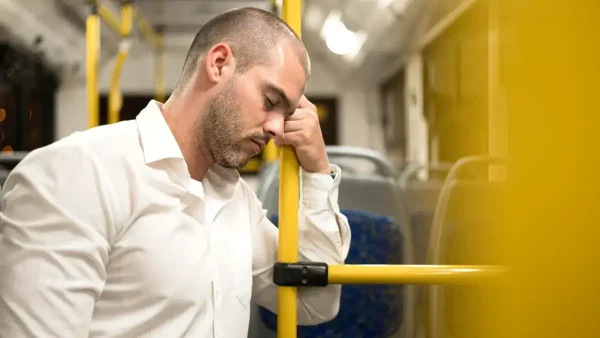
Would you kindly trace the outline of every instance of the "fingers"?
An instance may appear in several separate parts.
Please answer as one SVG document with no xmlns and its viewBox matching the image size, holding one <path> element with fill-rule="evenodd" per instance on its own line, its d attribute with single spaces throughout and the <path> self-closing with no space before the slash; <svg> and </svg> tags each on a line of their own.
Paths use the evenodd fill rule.
<svg viewBox="0 0 600 338">
<path fill-rule="evenodd" d="M 284 133 L 275 139 L 276 146 L 285 145 L 291 145 L 296 146 L 310 143 L 316 133 L 320 133 L 320 125 L 315 106 L 303 96 L 300 102 L 299 107 L 294 113 L 286 118 L 284 124 Z"/>
<path fill-rule="evenodd" d="M 307 99 L 305 95 L 302 95 L 302 96 L 299 102 L 298 108 L 308 108 L 316 111 L 316 106 Z"/>
<path fill-rule="evenodd" d="M 275 139 L 276 146 L 287 145 L 297 146 L 305 143 L 310 138 L 309 134 L 306 129 L 303 129 L 291 132 L 287 132 L 280 136 Z"/>
<path fill-rule="evenodd" d="M 318 121 L 311 118 L 303 118 L 305 119 L 290 121 L 286 121 L 284 127 L 284 134 L 277 138 L 276 144 L 290 144 L 295 145 L 306 144 L 306 142 L 310 142 L 314 135 L 320 134 L 320 126 L 318 125 Z"/>
<path fill-rule="evenodd" d="M 315 130 L 320 129 L 319 121 L 318 116 L 310 111 L 306 110 L 299 110 L 296 117 L 296 113 L 289 117 L 284 123 L 284 133 L 291 132 L 304 129 L 311 130 Z"/>
<path fill-rule="evenodd" d="M 311 126 L 310 122 L 309 122 L 305 120 L 298 120 L 296 121 L 286 121 L 284 125 L 284 133 L 287 133 L 305 129 L 307 129 Z"/>
<path fill-rule="evenodd" d="M 306 119 L 309 118 L 318 121 L 318 116 L 316 112 L 316 110 L 312 110 L 311 108 L 298 108 L 294 113 L 286 117 L 286 121 L 290 121 Z"/>
</svg>

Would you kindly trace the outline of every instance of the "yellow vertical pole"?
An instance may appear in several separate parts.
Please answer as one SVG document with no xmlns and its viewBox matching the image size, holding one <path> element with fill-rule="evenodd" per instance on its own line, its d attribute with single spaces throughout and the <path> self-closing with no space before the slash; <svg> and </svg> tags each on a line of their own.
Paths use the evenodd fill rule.
<svg viewBox="0 0 600 338">
<path fill-rule="evenodd" d="M 263 159 L 266 163 L 270 163 L 276 161 L 278 157 L 278 149 L 273 140 L 272 140 L 268 142 L 263 151 Z"/>
<path fill-rule="evenodd" d="M 98 4 L 96 0 L 88 0 L 89 12 L 86 21 L 86 79 L 87 95 L 88 117 L 88 126 L 91 128 L 96 127 L 99 123 L 99 100 L 98 81 L 97 77 L 98 73 L 98 63 L 100 48 L 100 29 L 98 11 Z"/>
<path fill-rule="evenodd" d="M 127 1 L 123 1 L 121 9 L 121 15 L 120 32 L 122 39 L 115 62 L 115 66 L 111 80 L 109 93 L 108 112 L 108 124 L 115 123 L 120 121 L 120 111 L 122 107 L 122 96 L 119 85 L 120 78 L 123 67 L 129 52 L 130 44 L 131 43 L 129 39 L 132 27 L 132 20 L 133 14 L 132 5 Z"/>
<path fill-rule="evenodd" d="M 279 200 L 279 240 L 278 261 L 284 263 L 292 263 L 298 261 L 298 219 L 299 197 L 299 165 L 293 148 L 289 146 L 282 146 L 281 150 L 280 165 Z M 278 338 L 297 338 L 297 287 L 278 287 L 278 329 L 277 334 Z M 299 36 L 301 36 L 301 0 L 283 0 L 282 17 Z"/>
<path fill-rule="evenodd" d="M 157 44 L 155 48 L 154 65 L 154 74 L 155 84 L 154 88 L 155 92 L 155 100 L 159 102 L 164 103 L 166 99 L 165 67 L 164 66 L 164 38 L 162 28 L 157 34 L 156 38 Z"/>
</svg>

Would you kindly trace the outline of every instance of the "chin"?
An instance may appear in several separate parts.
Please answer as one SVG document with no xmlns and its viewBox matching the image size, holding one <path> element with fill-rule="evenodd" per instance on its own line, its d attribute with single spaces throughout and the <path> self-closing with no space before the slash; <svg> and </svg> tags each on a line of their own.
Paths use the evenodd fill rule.
<svg viewBox="0 0 600 338">
<path fill-rule="evenodd" d="M 221 166 L 225 168 L 239 170 L 243 169 L 248 163 L 250 158 L 247 158 L 243 159 L 239 159 L 235 160 L 231 159 L 225 159 L 221 161 L 216 162 Z"/>
<path fill-rule="evenodd" d="M 219 164 L 223 167 L 228 169 L 241 170 L 246 166 L 248 162 L 246 162 L 242 164 L 233 164 L 231 163 Z"/>
<path fill-rule="evenodd" d="M 234 150 L 230 149 L 226 150 L 216 153 L 218 155 L 215 159 L 215 161 L 219 166 L 230 169 L 240 170 L 244 168 L 249 162 L 251 158 L 255 156 L 254 152 L 250 154 L 244 149 L 239 149 Z"/>
</svg>

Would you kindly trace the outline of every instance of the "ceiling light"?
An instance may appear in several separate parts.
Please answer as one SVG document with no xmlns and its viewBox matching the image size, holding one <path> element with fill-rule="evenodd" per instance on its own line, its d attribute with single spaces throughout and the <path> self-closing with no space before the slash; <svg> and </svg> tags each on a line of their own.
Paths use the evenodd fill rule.
<svg viewBox="0 0 600 338">
<path fill-rule="evenodd" d="M 364 34 L 360 33 L 358 34 L 348 29 L 341 20 L 341 13 L 338 11 L 332 11 L 326 19 L 321 31 L 321 36 L 325 41 L 328 48 L 334 53 L 340 55 L 346 55 L 350 54 L 354 55 L 362 45 L 365 39 Z"/>
<path fill-rule="evenodd" d="M 378 0 L 378 7 L 381 8 L 386 8 L 391 4 L 392 0 Z"/>
</svg>

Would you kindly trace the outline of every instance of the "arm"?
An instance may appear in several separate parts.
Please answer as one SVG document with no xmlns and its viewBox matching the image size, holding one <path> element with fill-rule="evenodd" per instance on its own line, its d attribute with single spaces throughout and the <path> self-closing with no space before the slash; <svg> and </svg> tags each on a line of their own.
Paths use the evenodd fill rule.
<svg viewBox="0 0 600 338">
<path fill-rule="evenodd" d="M 5 184 L 0 222 L 0 337 L 87 337 L 96 298 L 100 295 L 106 278 L 105 267 L 108 261 L 109 243 L 115 235 L 111 206 L 108 201 L 114 201 L 105 176 L 95 159 L 82 147 L 60 143 L 32 152 L 12 171 Z"/>
<path fill-rule="evenodd" d="M 338 195 L 338 188 L 341 177 L 341 172 L 338 166 L 331 166 L 335 174 L 335 180 L 328 174 L 309 173 L 302 171 L 301 201 L 299 212 L 299 252 L 300 260 L 308 261 L 323 262 L 330 264 L 343 264 L 349 250 L 350 238 L 350 230 L 346 217 L 341 214 L 337 203 Z M 273 282 L 273 267 L 277 260 L 278 246 L 278 229 L 268 220 L 260 202 L 254 196 L 253 211 L 254 223 L 256 227 L 253 231 L 253 298 L 259 304 L 273 312 L 277 313 L 277 287 Z M 303 325 L 314 325 L 332 320 L 337 314 L 340 307 L 341 285 L 330 285 L 326 287 L 303 287 L 298 289 L 298 324 Z"/>
</svg>

